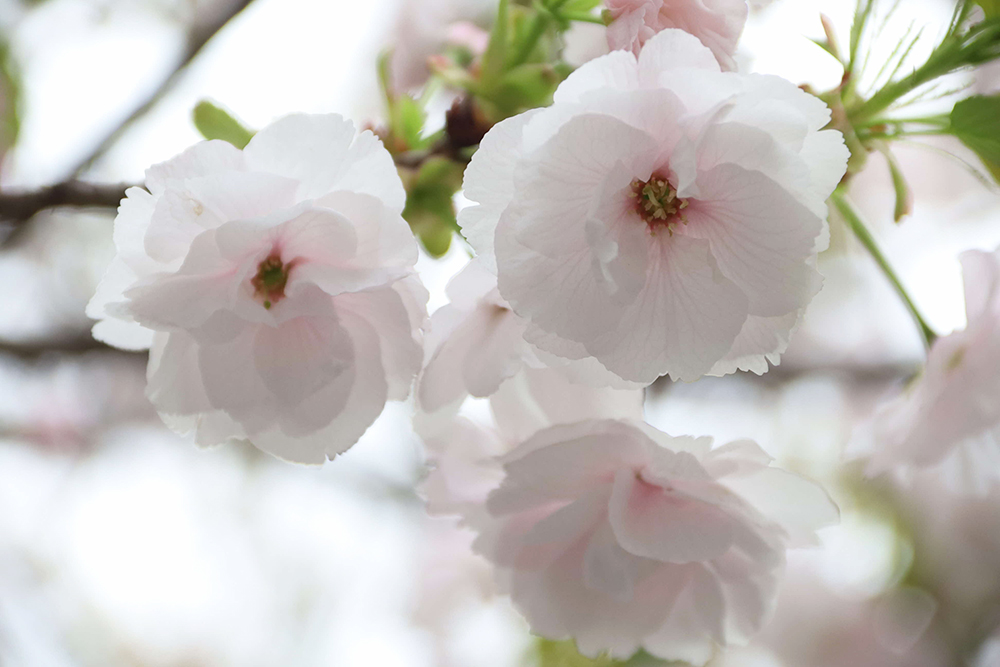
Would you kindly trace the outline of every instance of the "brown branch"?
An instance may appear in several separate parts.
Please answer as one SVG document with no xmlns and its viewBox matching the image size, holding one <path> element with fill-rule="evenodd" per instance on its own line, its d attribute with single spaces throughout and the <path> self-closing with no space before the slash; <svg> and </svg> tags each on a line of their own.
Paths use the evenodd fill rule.
<svg viewBox="0 0 1000 667">
<path fill-rule="evenodd" d="M 197 57 L 208 42 L 232 20 L 244 10 L 254 0 L 234 0 L 227 9 L 202 24 L 196 24 L 189 33 L 185 50 L 175 69 L 145 101 L 136 108 L 112 131 L 101 140 L 92 151 L 68 172 L 75 177 L 86 171 L 110 149 L 132 125 L 141 119 L 164 97 L 169 93 L 183 76 L 189 64 Z"/>
<path fill-rule="evenodd" d="M 146 351 L 132 351 L 115 348 L 93 338 L 89 332 L 72 337 L 21 342 L 4 341 L 0 342 L 0 356 L 12 357 L 27 362 L 35 362 L 48 357 L 53 357 L 61 355 L 76 355 L 92 353 L 111 353 L 136 358 L 146 355 Z"/>
<path fill-rule="evenodd" d="M 0 222 L 11 223 L 19 223 L 24 222 L 43 210 L 59 207 L 82 207 L 117 208 L 129 185 L 123 184 L 114 185 L 89 183 L 75 180 L 71 180 L 36 190 L 26 191 L 0 192 Z"/>
</svg>

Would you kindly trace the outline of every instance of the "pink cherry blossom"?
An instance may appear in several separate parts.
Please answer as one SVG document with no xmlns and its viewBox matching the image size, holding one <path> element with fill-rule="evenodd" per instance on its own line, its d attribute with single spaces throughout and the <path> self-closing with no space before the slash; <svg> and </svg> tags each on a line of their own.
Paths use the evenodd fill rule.
<svg viewBox="0 0 1000 667">
<path fill-rule="evenodd" d="M 239 438 L 290 461 L 318 463 L 349 448 L 378 416 L 387 399 L 405 399 L 422 359 L 419 331 L 425 316 L 426 292 L 412 273 L 417 254 L 415 240 L 400 214 L 406 197 L 390 155 L 370 132 L 359 133 L 340 115 L 287 117 L 260 131 L 242 152 L 225 142 L 203 142 L 147 172 L 146 188 L 130 188 L 115 223 L 117 254 L 87 311 L 98 319 L 93 335 L 114 345 L 133 348 L 151 347 L 147 395 L 168 425 L 207 446 Z"/>
<path fill-rule="evenodd" d="M 931 348 L 923 375 L 899 396 L 881 407 L 870 426 L 874 449 L 868 470 L 874 474 L 899 467 L 904 469 L 936 467 L 955 491 L 984 494 L 1000 479 L 1000 251 L 996 252 L 968 251 L 961 255 L 965 286 L 967 327 L 937 340 Z"/>
<path fill-rule="evenodd" d="M 486 136 L 465 174 L 465 195 L 476 204 L 461 211 L 459 221 L 480 262 L 497 274 L 499 294 L 526 325 L 525 338 L 537 347 L 568 360 L 591 357 L 624 380 L 648 384 L 663 374 L 686 381 L 743 370 L 762 373 L 779 360 L 803 311 L 822 284 L 814 260 L 828 238 L 825 201 L 845 173 L 848 152 L 838 131 L 823 130 L 831 116 L 826 104 L 776 76 L 723 74 L 711 52 L 690 34 L 668 29 L 649 40 L 637 60 L 630 52 L 617 51 L 586 64 L 559 86 L 552 107 L 522 114 L 498 124 Z"/>
<path fill-rule="evenodd" d="M 486 501 L 486 514 L 480 518 L 476 549 L 496 564 L 499 579 L 538 635 L 554 639 L 573 638 L 581 652 L 592 657 L 606 651 L 614 658 L 627 658 L 641 648 L 658 657 L 704 664 L 717 646 L 746 643 L 769 618 L 788 547 L 815 544 L 815 530 L 838 520 L 837 508 L 818 484 L 770 466 L 770 458 L 751 441 L 738 441 L 713 449 L 711 438 L 671 437 L 636 421 L 590 420 L 542 430 L 505 458 L 505 479 Z"/>
<path fill-rule="evenodd" d="M 723 69 L 731 71 L 737 69 L 733 57 L 748 16 L 747 0 L 606 0 L 607 8 L 612 20 L 607 29 L 608 46 L 613 50 L 622 49 L 631 51 L 638 56 L 644 44 L 655 35 L 665 29 L 680 29 L 693 35 L 712 51 Z"/>
</svg>

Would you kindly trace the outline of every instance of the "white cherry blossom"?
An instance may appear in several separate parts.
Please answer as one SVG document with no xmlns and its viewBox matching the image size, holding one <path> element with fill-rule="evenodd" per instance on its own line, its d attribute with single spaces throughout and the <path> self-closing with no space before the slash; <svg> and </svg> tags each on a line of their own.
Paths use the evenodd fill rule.
<svg viewBox="0 0 1000 667">
<path fill-rule="evenodd" d="M 771 460 L 754 442 L 738 441 L 713 449 L 711 438 L 671 437 L 636 421 L 590 420 L 544 429 L 504 458 L 505 479 L 488 497 L 475 548 L 497 565 L 499 578 L 536 634 L 553 639 L 573 638 L 580 652 L 593 657 L 606 651 L 614 658 L 628 658 L 641 648 L 659 657 L 704 664 L 717 646 L 746 643 L 764 624 L 773 606 L 788 547 L 816 544 L 815 530 L 838 520 L 837 508 L 817 484 L 769 465 Z"/>
<path fill-rule="evenodd" d="M 874 449 L 868 471 L 875 474 L 899 467 L 904 470 L 936 467 L 955 491 L 983 495 L 1000 480 L 1000 252 L 968 251 L 961 255 L 965 287 L 967 328 L 940 338 L 932 345 L 923 375 L 896 398 L 881 407 L 872 422 L 870 435 Z"/>
<path fill-rule="evenodd" d="M 542 350 L 571 360 L 591 357 L 626 381 L 648 383 L 665 374 L 684 381 L 743 370 L 761 373 L 778 361 L 803 310 L 822 285 L 814 260 L 828 240 L 825 201 L 845 173 L 848 152 L 838 131 L 823 130 L 831 116 L 826 104 L 779 77 L 722 73 L 712 53 L 693 36 L 678 30 L 663 30 L 648 42 L 638 57 L 620 50 L 585 64 L 559 86 L 552 107 L 522 114 L 498 124 L 487 134 L 465 174 L 465 195 L 476 204 L 461 211 L 459 222 L 484 265 L 497 273 L 499 294 L 527 324 L 524 337 Z"/>
<path fill-rule="evenodd" d="M 262 129 L 242 151 L 222 141 L 204 142 L 147 171 L 146 188 L 130 188 L 115 223 L 116 256 L 87 311 L 100 321 L 94 326 L 94 337 L 124 348 L 151 348 L 147 395 L 168 425 L 206 446 L 242 438 L 279 457 L 295 462 L 318 463 L 351 447 L 380 413 L 387 399 L 405 399 L 422 358 L 419 333 L 425 314 L 426 292 L 413 275 L 417 245 L 401 213 L 406 197 L 390 155 L 370 132 L 357 133 L 352 123 L 338 116 L 293 115 Z"/>
<path fill-rule="evenodd" d="M 607 42 L 612 50 L 622 49 L 629 50 L 638 56 L 643 45 L 652 37 L 664 29 L 673 28 L 682 30 L 695 36 L 712 51 L 723 68 L 731 71 L 737 68 L 733 57 L 749 13 L 746 0 L 606 0 L 607 10 L 612 20 L 607 29 Z"/>
</svg>

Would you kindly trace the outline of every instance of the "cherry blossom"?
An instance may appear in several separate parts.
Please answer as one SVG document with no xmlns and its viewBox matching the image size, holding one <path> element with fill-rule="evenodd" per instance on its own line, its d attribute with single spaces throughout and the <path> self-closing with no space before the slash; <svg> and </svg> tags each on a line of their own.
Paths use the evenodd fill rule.
<svg viewBox="0 0 1000 667">
<path fill-rule="evenodd" d="M 747 0 L 606 0 L 607 10 L 612 20 L 607 29 L 607 40 L 610 48 L 630 50 L 638 56 L 642 47 L 651 37 L 665 29 L 673 28 L 682 30 L 695 36 L 713 52 L 723 69 L 731 71 L 737 69 L 733 57 L 748 16 Z"/>
<path fill-rule="evenodd" d="M 897 397 L 880 407 L 872 423 L 870 434 L 874 448 L 868 471 L 875 474 L 899 467 L 906 469 L 936 467 L 955 491 L 984 494 L 1000 479 L 1000 252 L 973 250 L 960 256 L 964 277 L 968 327 L 936 340 L 931 349 L 923 375 Z"/>
<path fill-rule="evenodd" d="M 243 151 L 218 140 L 197 144 L 174 159 L 147 170 L 146 189 L 130 188 L 115 223 L 115 240 L 118 252 L 87 311 L 95 319 L 94 336 L 118 347 L 150 348 L 147 395 L 168 425 L 205 446 L 240 439 L 291 462 L 318 463 L 351 447 L 380 413 L 387 399 L 405 399 L 422 359 L 419 331 L 425 316 L 426 292 L 412 273 L 417 256 L 416 242 L 400 214 L 406 197 L 390 155 L 370 132 L 357 133 L 352 123 L 337 115 L 285 117 L 259 132 Z"/>
<path fill-rule="evenodd" d="M 497 272 L 499 294 L 527 324 L 525 339 L 550 353 L 573 360 L 589 356 L 626 381 L 650 383 L 663 373 L 684 381 L 743 370 L 762 373 L 779 360 L 804 309 L 822 285 L 814 260 L 828 240 L 825 201 L 844 175 L 848 153 L 839 131 L 823 130 L 831 116 L 826 104 L 779 77 L 722 73 L 712 53 L 695 38 L 679 30 L 664 30 L 648 42 L 638 58 L 619 50 L 584 65 L 559 86 L 553 106 L 507 119 L 488 132 L 465 174 L 465 195 L 476 204 L 461 211 L 459 222 L 484 265 Z"/>
<path fill-rule="evenodd" d="M 536 634 L 555 639 L 572 637 L 581 653 L 592 657 L 606 651 L 614 658 L 627 658 L 641 648 L 657 656 L 704 664 L 718 645 L 744 644 L 762 627 L 772 610 L 788 547 L 816 544 L 815 530 L 838 520 L 837 508 L 817 484 L 769 465 L 771 460 L 754 442 L 738 441 L 713 449 L 711 438 L 672 437 L 635 421 L 589 420 L 542 430 L 504 458 L 505 480 L 489 495 L 475 548 L 497 565 L 499 579 Z"/>
</svg>

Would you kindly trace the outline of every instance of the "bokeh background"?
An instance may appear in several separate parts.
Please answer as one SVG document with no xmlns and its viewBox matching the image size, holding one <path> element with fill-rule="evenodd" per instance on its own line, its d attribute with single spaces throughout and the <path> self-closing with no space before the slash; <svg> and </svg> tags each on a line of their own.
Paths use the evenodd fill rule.
<svg viewBox="0 0 1000 667">
<path fill-rule="evenodd" d="M 533 664 L 533 639 L 507 600 L 495 594 L 487 565 L 469 552 L 471 537 L 447 520 L 427 517 L 416 489 L 425 467 L 421 444 L 411 429 L 412 404 L 392 404 L 352 450 L 322 467 L 292 467 L 249 448 L 197 449 L 165 429 L 144 397 L 145 356 L 112 350 L 91 342 L 84 307 L 113 252 L 111 209 L 53 209 L 16 226 L 0 222 L 0 410 L 0 664 L 4 667 L 413 666 L 495 667 Z M 688 384 L 657 384 L 647 392 L 647 419 L 666 432 L 754 438 L 782 464 L 824 482 L 842 506 L 843 524 L 824 531 L 822 548 L 792 553 L 775 620 L 757 643 L 715 661 L 728 667 L 1000 666 L 1000 556 L 1000 495 L 968 500 L 948 494 L 934 478 L 864 481 L 852 457 L 864 448 L 865 423 L 877 401 L 894 393 L 920 368 L 923 348 L 909 316 L 864 251 L 834 221 L 832 248 L 820 258 L 826 282 L 780 367 L 763 377 L 740 375 Z M 226 22 L 245 2 L 231 0 L 0 0 L 0 43 L 8 76 L 0 79 L 0 194 L 57 183 L 85 164 L 82 177 L 100 183 L 141 182 L 144 169 L 200 140 L 189 115 L 199 99 L 213 99 L 254 128 L 293 111 L 343 113 L 361 125 L 378 123 L 381 107 L 374 66 L 378 52 L 390 46 L 398 82 L 419 86 L 426 58 L 442 45 L 456 20 L 490 25 L 492 0 L 255 0 Z M 1000 245 L 1000 198 L 957 142 L 930 140 L 896 151 L 916 196 L 914 211 L 900 226 L 892 222 L 893 193 L 884 161 L 876 155 L 854 184 L 852 194 L 934 328 L 945 333 L 964 324 L 958 252 Z M 821 37 L 821 10 L 846 35 L 854 0 L 776 0 L 755 3 L 739 57 L 743 67 L 824 89 L 840 81 L 837 65 L 809 39 Z M 949 0 L 905 0 L 869 57 L 876 64 L 909 24 L 943 29 L 951 9 Z M 431 310 L 444 304 L 444 284 L 469 258 L 458 242 L 444 259 L 421 258 L 418 268 L 431 293 Z M 588 24 L 572 31 L 566 57 L 577 64 L 604 51 L 602 28 Z M 1000 89 L 1000 72 L 988 68 L 959 76 L 954 83 L 984 93 Z M 150 110 L 117 131 L 131 114 L 151 98 Z M 185 66 L 193 47 L 210 34 L 215 34 Z M 15 111 L 19 126 L 16 143 L 8 142 Z"/>
</svg>

